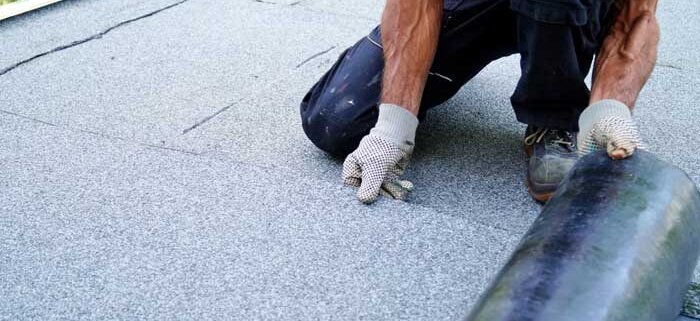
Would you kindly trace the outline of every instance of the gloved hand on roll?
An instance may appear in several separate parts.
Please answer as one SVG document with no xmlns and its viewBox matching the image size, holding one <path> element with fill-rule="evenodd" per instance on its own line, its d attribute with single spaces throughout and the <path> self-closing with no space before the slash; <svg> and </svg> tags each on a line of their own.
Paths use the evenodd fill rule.
<svg viewBox="0 0 700 321">
<path fill-rule="evenodd" d="M 606 99 L 593 104 L 583 111 L 579 118 L 578 151 L 582 155 L 601 149 L 607 150 L 608 155 L 613 159 L 623 159 L 629 157 L 634 153 L 636 149 L 644 149 L 637 127 L 633 119 L 629 108 L 623 103 L 616 100 Z"/>
<path fill-rule="evenodd" d="M 400 106 L 389 104 L 380 104 L 379 109 L 379 114 L 377 123 L 367 136 L 362 139 L 357 149 L 348 155 L 343 165 L 342 179 L 345 184 L 358 187 L 357 198 L 364 203 L 373 203 L 380 194 L 396 199 L 405 200 L 408 194 L 413 188 L 413 183 L 399 179 L 404 174 L 414 147 L 415 135 L 419 120 L 412 113 Z"/>
</svg>

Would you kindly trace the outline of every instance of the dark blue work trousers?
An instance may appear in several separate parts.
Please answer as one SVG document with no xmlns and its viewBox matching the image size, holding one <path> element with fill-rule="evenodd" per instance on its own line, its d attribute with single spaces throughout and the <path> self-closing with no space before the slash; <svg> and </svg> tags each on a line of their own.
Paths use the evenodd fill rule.
<svg viewBox="0 0 700 321">
<path fill-rule="evenodd" d="M 446 101 L 490 62 L 518 52 L 521 58 L 521 76 L 511 100 L 517 119 L 521 122 L 535 126 L 578 131 L 577 118 L 588 104 L 590 92 L 584 81 L 590 69 L 594 55 L 605 38 L 619 10 L 614 0 L 445 0 L 439 43 L 422 98 L 419 119 L 423 119 L 427 110 Z M 343 157 L 355 149 L 377 120 L 384 60 L 379 26 L 343 53 L 336 63 L 311 89 L 303 99 L 300 110 L 304 131 L 315 145 L 334 156 Z"/>
</svg>

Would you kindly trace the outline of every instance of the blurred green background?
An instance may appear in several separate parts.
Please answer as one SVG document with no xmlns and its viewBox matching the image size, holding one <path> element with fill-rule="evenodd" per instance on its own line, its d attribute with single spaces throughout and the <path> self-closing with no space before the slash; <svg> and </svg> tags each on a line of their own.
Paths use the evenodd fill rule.
<svg viewBox="0 0 700 321">
<path fill-rule="evenodd" d="M 0 5 L 2 5 L 18 1 L 19 0 L 0 0 Z"/>
</svg>

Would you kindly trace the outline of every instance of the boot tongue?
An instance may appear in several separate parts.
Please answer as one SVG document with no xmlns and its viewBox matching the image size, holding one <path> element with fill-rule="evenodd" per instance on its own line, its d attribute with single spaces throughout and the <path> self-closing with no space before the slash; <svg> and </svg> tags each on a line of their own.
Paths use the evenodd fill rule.
<svg viewBox="0 0 700 321">
<path fill-rule="evenodd" d="M 549 130 L 544 138 L 546 143 L 547 144 L 557 146 L 568 149 L 572 149 L 574 146 L 572 135 L 568 131 L 558 130 Z"/>
</svg>

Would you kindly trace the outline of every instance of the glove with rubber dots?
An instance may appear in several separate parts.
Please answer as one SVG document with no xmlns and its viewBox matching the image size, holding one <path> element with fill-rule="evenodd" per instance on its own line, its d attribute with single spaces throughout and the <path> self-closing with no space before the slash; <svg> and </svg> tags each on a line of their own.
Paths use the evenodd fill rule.
<svg viewBox="0 0 700 321">
<path fill-rule="evenodd" d="M 633 119 L 629 108 L 623 103 L 616 100 L 606 99 L 593 104 L 583 111 L 579 118 L 578 151 L 581 156 L 600 149 L 605 149 L 610 157 L 614 159 L 623 159 L 631 156 L 636 150 L 645 148 L 642 142 L 636 125 Z"/>
<path fill-rule="evenodd" d="M 370 133 L 363 138 L 355 151 L 348 155 L 343 165 L 342 179 L 345 184 L 358 187 L 357 194 L 358 199 L 364 203 L 373 203 L 380 194 L 389 197 L 400 200 L 405 200 L 408 194 L 413 188 L 413 183 L 400 179 L 407 166 L 414 147 L 415 134 L 419 121 L 412 113 L 400 106 L 391 104 L 380 104 L 379 109 L 379 115 L 375 127 L 371 129 Z"/>
</svg>

